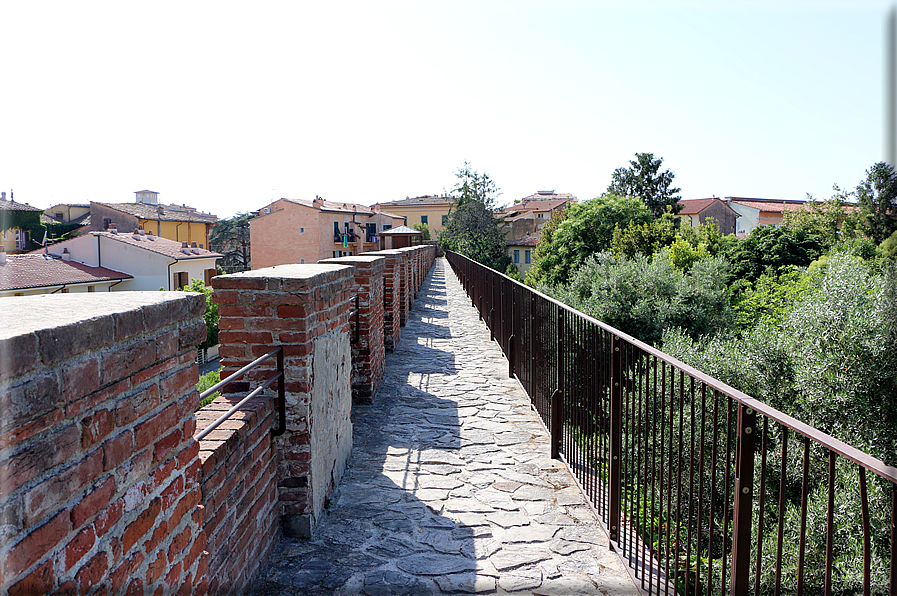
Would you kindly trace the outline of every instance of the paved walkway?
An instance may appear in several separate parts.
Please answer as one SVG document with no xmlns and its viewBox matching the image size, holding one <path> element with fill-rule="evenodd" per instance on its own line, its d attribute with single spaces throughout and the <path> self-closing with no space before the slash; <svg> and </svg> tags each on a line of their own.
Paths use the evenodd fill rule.
<svg viewBox="0 0 897 596">
<path fill-rule="evenodd" d="M 549 437 L 516 381 L 507 378 L 507 364 L 445 260 L 438 258 L 416 301 L 397 351 L 388 356 L 384 383 L 372 405 L 354 408 L 354 443 L 349 466 L 312 540 L 284 539 L 260 579 L 258 594 L 417 595 L 481 592 L 546 595 L 638 593 L 566 468 L 549 457 Z"/>
</svg>

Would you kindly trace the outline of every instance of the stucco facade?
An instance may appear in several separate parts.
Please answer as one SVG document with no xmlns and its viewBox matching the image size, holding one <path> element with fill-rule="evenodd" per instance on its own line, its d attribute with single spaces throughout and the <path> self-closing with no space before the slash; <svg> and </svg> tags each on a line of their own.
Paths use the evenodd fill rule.
<svg viewBox="0 0 897 596">
<path fill-rule="evenodd" d="M 250 222 L 251 261 L 253 270 L 287 264 L 311 264 L 323 259 L 354 255 L 384 249 L 385 245 L 380 235 L 384 230 L 402 225 L 404 220 L 401 216 L 372 207 L 348 203 L 341 203 L 316 199 L 312 201 L 281 198 L 262 208 Z"/>
<path fill-rule="evenodd" d="M 435 240 L 444 229 L 444 219 L 449 213 L 452 203 L 452 198 L 437 196 L 423 196 L 378 204 L 381 208 L 391 213 L 404 217 L 407 221 L 406 225 L 410 228 L 419 223 L 427 223 L 431 238 Z"/>
</svg>

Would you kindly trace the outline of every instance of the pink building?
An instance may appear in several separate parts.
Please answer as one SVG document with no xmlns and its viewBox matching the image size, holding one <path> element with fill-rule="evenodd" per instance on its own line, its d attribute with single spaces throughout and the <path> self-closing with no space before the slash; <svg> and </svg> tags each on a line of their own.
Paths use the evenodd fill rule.
<svg viewBox="0 0 897 596">
<path fill-rule="evenodd" d="M 403 224 L 404 217 L 372 207 L 357 204 L 326 201 L 317 196 L 314 201 L 281 198 L 258 211 L 258 216 L 250 221 L 250 235 L 252 270 L 285 264 L 313 264 L 322 259 L 354 255 L 388 248 L 382 237 L 382 232 Z"/>
</svg>

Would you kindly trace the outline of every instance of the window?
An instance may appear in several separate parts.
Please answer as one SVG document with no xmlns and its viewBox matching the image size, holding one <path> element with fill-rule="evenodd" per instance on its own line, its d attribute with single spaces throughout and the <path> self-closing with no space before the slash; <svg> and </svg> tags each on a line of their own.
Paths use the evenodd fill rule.
<svg viewBox="0 0 897 596">
<path fill-rule="evenodd" d="M 111 219 L 109 218 L 103 218 L 103 229 L 107 231 L 111 223 Z"/>
<path fill-rule="evenodd" d="M 180 289 L 185 287 L 189 285 L 189 276 L 187 272 L 178 272 L 174 274 L 174 285 L 175 289 Z"/>
<path fill-rule="evenodd" d="M 376 235 L 376 223 L 366 223 L 366 237 L 367 235 L 366 242 L 373 242 L 373 239 Z"/>
<path fill-rule="evenodd" d="M 513 261 L 515 264 L 519 263 L 520 251 L 518 250 L 514 250 L 513 253 Z"/>
<path fill-rule="evenodd" d="M 204 272 L 204 282 L 206 286 L 211 286 L 211 279 L 217 275 L 217 270 L 213 268 L 211 269 L 206 269 Z"/>
<path fill-rule="evenodd" d="M 531 250 L 527 249 L 524 254 L 525 258 L 525 263 L 527 264 L 531 264 Z"/>
<path fill-rule="evenodd" d="M 382 230 L 385 231 L 386 231 L 392 228 L 392 225 L 390 224 L 383 224 Z"/>
<path fill-rule="evenodd" d="M 342 237 L 340 229 L 339 222 L 334 221 L 334 241 L 337 242 L 342 242 Z"/>
<path fill-rule="evenodd" d="M 442 214 L 441 219 L 442 226 L 446 226 L 447 224 L 448 219 L 448 215 L 443 215 Z"/>
<path fill-rule="evenodd" d="M 300 258 L 300 264 L 305 264 L 305 260 L 304 258 Z"/>
<path fill-rule="evenodd" d="M 304 227 L 300 227 L 300 229 L 299 229 L 301 234 L 306 232 Z"/>
<path fill-rule="evenodd" d="M 427 224 L 428 222 L 428 216 L 426 215 L 422 215 L 421 218 L 421 223 L 423 224 Z"/>
<path fill-rule="evenodd" d="M 55 212 L 54 217 L 58 220 L 63 221 L 64 219 L 64 212 L 58 211 L 59 212 Z"/>
<path fill-rule="evenodd" d="M 62 288 L 61 291 L 61 293 L 69 293 L 69 289 L 67 288 Z"/>
<path fill-rule="evenodd" d="M 89 285 L 87 288 L 87 292 L 93 292 L 95 291 L 95 287 L 93 285 Z"/>
</svg>

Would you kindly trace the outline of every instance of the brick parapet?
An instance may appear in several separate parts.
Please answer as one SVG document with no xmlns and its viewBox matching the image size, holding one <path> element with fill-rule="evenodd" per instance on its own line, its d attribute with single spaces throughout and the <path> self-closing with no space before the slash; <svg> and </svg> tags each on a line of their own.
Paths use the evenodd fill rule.
<svg viewBox="0 0 897 596">
<path fill-rule="evenodd" d="M 349 322 L 352 341 L 352 394 L 354 403 L 371 403 L 381 383 L 385 370 L 384 318 L 384 273 L 386 265 L 386 256 L 362 255 L 321 260 L 320 264 L 354 265 L 353 311 L 357 309 L 357 317 L 351 317 Z"/>
<path fill-rule="evenodd" d="M 368 255 L 377 256 L 384 258 L 383 285 L 383 332 L 385 349 L 390 352 L 394 351 L 400 338 L 401 318 L 400 310 L 401 292 L 401 281 L 402 271 L 401 264 L 402 254 L 396 250 L 385 250 L 364 254 Z"/>
<path fill-rule="evenodd" d="M 207 560 L 200 499 L 198 445 L 192 438 L 196 423 L 193 411 L 197 408 L 195 345 L 205 338 L 203 295 L 179 293 L 122 292 L 6 298 L 0 318 L 0 494 L 0 592 L 14 594 L 61 592 L 86 593 L 101 585 L 113 594 L 123 590 L 201 593 Z"/>
<path fill-rule="evenodd" d="M 283 532 L 291 536 L 310 535 L 322 513 L 324 501 L 340 478 L 351 446 L 351 358 L 349 317 L 351 289 L 354 283 L 354 267 L 325 264 L 313 265 L 285 265 L 213 278 L 213 300 L 219 304 L 219 352 L 223 366 L 222 379 L 280 344 L 284 350 L 287 422 L 285 433 L 274 440 L 278 499 L 276 508 Z M 274 364 L 270 362 L 232 384 L 234 392 L 244 394 L 271 374 Z"/>
</svg>

